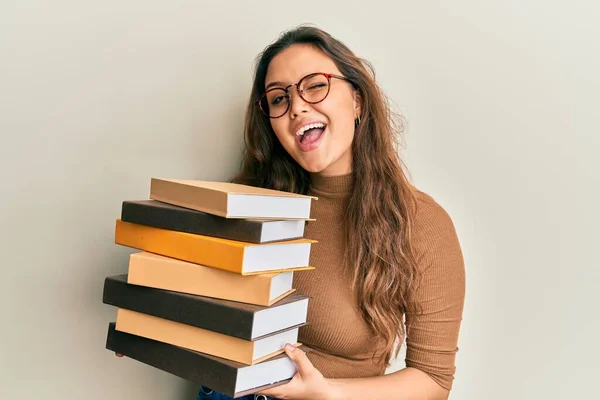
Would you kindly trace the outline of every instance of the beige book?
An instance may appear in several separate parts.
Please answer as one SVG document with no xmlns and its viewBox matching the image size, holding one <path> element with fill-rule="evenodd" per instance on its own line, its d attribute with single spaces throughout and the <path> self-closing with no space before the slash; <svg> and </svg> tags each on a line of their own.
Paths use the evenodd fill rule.
<svg viewBox="0 0 600 400">
<path fill-rule="evenodd" d="M 298 345 L 298 327 L 293 328 L 251 341 L 242 339 L 193 326 L 137 312 L 121 308 L 117 308 L 116 330 L 151 339 L 234 361 L 248 365 L 252 365 L 268 359 L 282 353 L 284 348 L 287 343 Z"/>
<path fill-rule="evenodd" d="M 310 220 L 311 201 L 317 197 L 227 182 L 174 179 L 151 178 L 150 198 L 155 200 L 228 218 L 259 219 L 301 219 Z"/>
<path fill-rule="evenodd" d="M 246 276 L 231 272 L 184 261 L 148 252 L 138 252 L 130 255 L 127 282 L 131 284 L 186 293 L 265 306 L 269 306 L 282 299 L 296 290 L 292 288 L 294 271 Z"/>
</svg>

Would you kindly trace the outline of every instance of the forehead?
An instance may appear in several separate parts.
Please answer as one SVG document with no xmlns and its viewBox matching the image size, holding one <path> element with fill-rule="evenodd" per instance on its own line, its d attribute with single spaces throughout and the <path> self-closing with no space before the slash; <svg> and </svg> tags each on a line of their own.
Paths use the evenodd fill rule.
<svg viewBox="0 0 600 400">
<path fill-rule="evenodd" d="M 331 58 L 329 57 L 319 49 L 307 44 L 295 44 L 285 49 L 272 59 L 268 67 L 265 82 L 265 86 L 272 82 L 280 82 L 283 84 L 288 85 L 296 82 L 303 77 L 311 73 L 318 72 L 323 72 L 340 74 L 340 72 Z"/>
</svg>

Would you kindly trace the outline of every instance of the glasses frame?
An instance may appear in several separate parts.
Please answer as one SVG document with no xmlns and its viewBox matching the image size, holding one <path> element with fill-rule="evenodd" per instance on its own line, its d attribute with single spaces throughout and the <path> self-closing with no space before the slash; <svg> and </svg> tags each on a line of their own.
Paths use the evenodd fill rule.
<svg viewBox="0 0 600 400">
<path fill-rule="evenodd" d="M 282 117 L 289 111 L 291 104 L 291 94 L 290 89 L 292 86 L 296 86 L 297 92 L 301 99 L 305 102 L 311 104 L 317 104 L 325 100 L 328 96 L 331 89 L 331 79 L 334 78 L 346 81 L 355 86 L 351 80 L 343 76 L 335 74 L 322 72 L 314 72 L 303 77 L 295 84 L 291 84 L 285 87 L 274 87 L 267 90 L 255 101 L 255 105 L 259 108 L 263 115 L 264 115 L 271 119 L 274 119 Z M 303 95 L 303 91 L 299 89 L 302 82 L 306 79 L 313 77 L 317 75 L 322 75 L 326 77 L 328 81 L 328 89 L 323 99 L 313 102 L 306 100 Z M 289 99 L 287 107 L 285 111 L 281 115 L 273 117 L 269 115 L 267 111 L 263 109 L 262 104 L 263 99 L 267 96 L 267 94 L 275 90 L 284 90 L 287 94 Z"/>
</svg>

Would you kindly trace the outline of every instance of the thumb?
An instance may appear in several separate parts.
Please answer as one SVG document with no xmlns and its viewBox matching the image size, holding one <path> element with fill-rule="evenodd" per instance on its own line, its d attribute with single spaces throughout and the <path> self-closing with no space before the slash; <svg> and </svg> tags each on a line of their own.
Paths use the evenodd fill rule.
<svg viewBox="0 0 600 400">
<path fill-rule="evenodd" d="M 297 366 L 298 372 L 301 376 L 305 375 L 315 368 L 314 367 L 306 355 L 307 354 L 303 351 L 288 343 L 285 347 L 285 351 L 287 355 Z"/>
</svg>

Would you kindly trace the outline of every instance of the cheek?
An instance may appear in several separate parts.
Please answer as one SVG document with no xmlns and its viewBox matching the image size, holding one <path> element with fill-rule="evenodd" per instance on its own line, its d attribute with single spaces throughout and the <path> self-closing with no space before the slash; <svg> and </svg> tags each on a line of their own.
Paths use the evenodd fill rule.
<svg viewBox="0 0 600 400">
<path fill-rule="evenodd" d="M 293 143 L 293 138 L 289 135 L 288 131 L 289 125 L 283 118 L 279 119 L 275 119 L 271 121 L 271 126 L 277 138 L 285 149 L 289 149 Z"/>
<path fill-rule="evenodd" d="M 343 137 L 352 137 L 354 134 L 354 111 L 352 102 L 344 98 L 344 101 L 334 102 L 324 104 L 320 111 L 324 115 L 326 116 L 332 129 L 332 133 L 339 139 Z"/>
</svg>

